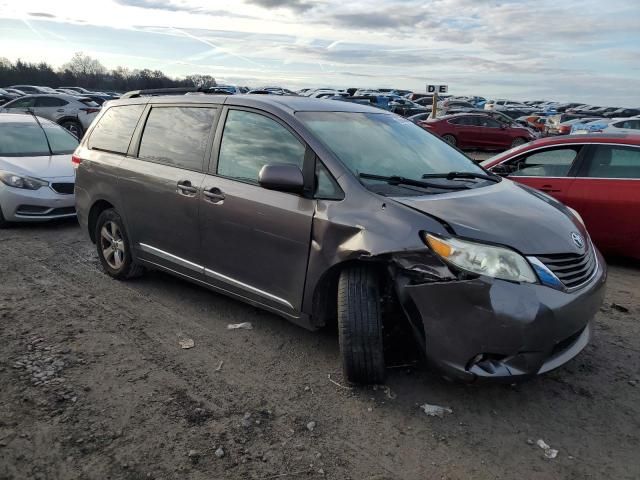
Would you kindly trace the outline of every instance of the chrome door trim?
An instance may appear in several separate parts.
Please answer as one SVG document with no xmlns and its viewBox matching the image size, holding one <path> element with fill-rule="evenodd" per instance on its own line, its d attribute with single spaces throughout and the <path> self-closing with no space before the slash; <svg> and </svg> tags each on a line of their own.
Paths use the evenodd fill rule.
<svg viewBox="0 0 640 480">
<path fill-rule="evenodd" d="M 202 273 L 204 268 L 203 266 L 197 264 L 157 248 L 143 243 L 139 243 L 140 248 L 145 252 L 155 255 L 168 261 L 172 262 L 189 269 Z"/>
<path fill-rule="evenodd" d="M 293 310 L 295 308 L 286 300 L 270 293 L 249 285 L 210 269 L 206 268 L 204 270 L 206 276 L 233 285 L 250 292 L 281 304 Z"/>
<path fill-rule="evenodd" d="M 276 302 L 293 310 L 296 310 L 291 303 L 284 299 L 270 293 L 217 272 L 157 248 L 143 243 L 139 243 L 140 247 L 144 252 L 149 253 L 189 269 L 205 274 L 205 276 L 239 288 L 246 291 Z"/>
</svg>

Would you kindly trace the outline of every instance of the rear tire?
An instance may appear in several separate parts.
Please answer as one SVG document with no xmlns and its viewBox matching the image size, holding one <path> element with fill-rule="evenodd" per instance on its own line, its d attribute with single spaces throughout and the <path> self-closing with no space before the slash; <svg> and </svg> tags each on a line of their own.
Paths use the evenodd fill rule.
<svg viewBox="0 0 640 480">
<path fill-rule="evenodd" d="M 511 146 L 513 148 L 523 145 L 528 142 L 527 140 L 521 137 L 517 137 L 519 138 L 516 138 L 512 141 Z"/>
<path fill-rule="evenodd" d="M 347 268 L 341 272 L 338 287 L 338 317 L 339 339 L 344 373 L 346 380 L 352 383 L 369 384 L 380 384 L 384 382 L 385 372 L 382 326 L 380 283 L 379 277 L 370 267 L 362 265 Z"/>
<path fill-rule="evenodd" d="M 80 123 L 76 121 L 70 120 L 66 120 L 59 124 L 66 129 L 80 140 L 83 135 L 83 129 Z"/>
<path fill-rule="evenodd" d="M 136 277 L 142 275 L 144 268 L 133 260 L 131 253 L 131 245 L 122 220 L 118 213 L 113 209 L 107 209 L 100 214 L 96 223 L 95 233 L 96 245 L 99 258 L 103 268 L 108 275 L 115 279 L 122 280 Z"/>
<path fill-rule="evenodd" d="M 454 136 L 449 134 L 446 134 L 442 136 L 442 139 L 447 143 L 453 146 L 455 146 L 457 145 L 457 141 L 455 137 Z"/>
</svg>

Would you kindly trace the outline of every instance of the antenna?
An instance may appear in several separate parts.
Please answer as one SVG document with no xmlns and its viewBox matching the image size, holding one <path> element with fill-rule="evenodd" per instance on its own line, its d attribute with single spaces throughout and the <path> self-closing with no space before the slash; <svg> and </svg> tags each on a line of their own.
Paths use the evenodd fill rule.
<svg viewBox="0 0 640 480">
<path fill-rule="evenodd" d="M 53 155 L 53 151 L 50 144 L 48 137 L 44 128 L 40 122 L 38 118 L 34 113 L 32 109 L 29 106 L 28 111 L 33 117 L 35 119 L 39 126 L 42 130 L 46 140 L 50 154 L 51 155 Z"/>
</svg>

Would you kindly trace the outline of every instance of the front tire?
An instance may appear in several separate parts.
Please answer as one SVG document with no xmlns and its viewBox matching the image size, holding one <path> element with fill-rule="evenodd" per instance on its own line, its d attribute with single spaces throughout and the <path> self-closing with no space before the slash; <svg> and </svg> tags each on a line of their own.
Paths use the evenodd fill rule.
<svg viewBox="0 0 640 480">
<path fill-rule="evenodd" d="M 452 146 L 456 146 L 457 145 L 457 141 L 455 137 L 454 136 L 449 134 L 446 134 L 442 136 L 442 139 L 447 143 Z"/>
<path fill-rule="evenodd" d="M 100 215 L 96 223 L 95 236 L 98 255 L 103 268 L 108 275 L 115 279 L 122 280 L 140 276 L 143 272 L 143 267 L 135 262 L 131 254 L 131 246 L 122 220 L 118 213 L 113 209 L 106 209 Z"/>
<path fill-rule="evenodd" d="M 345 378 L 351 383 L 370 384 L 383 384 L 385 375 L 385 368 L 383 344 L 380 285 L 380 278 L 372 268 L 363 265 L 348 268 L 341 272 L 338 285 L 338 322 L 340 347 Z"/>
<path fill-rule="evenodd" d="M 0 208 L 0 229 L 2 229 L 8 226 L 8 223 L 4 218 L 1 207 Z"/>
</svg>

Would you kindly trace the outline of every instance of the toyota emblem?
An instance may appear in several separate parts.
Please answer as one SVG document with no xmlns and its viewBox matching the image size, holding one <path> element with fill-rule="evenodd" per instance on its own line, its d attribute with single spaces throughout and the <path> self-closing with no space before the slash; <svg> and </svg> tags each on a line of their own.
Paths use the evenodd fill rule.
<svg viewBox="0 0 640 480">
<path fill-rule="evenodd" d="M 580 234 L 576 232 L 571 232 L 571 237 L 574 243 L 577 247 L 581 249 L 584 248 L 585 244 L 584 239 Z"/>
</svg>

